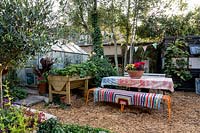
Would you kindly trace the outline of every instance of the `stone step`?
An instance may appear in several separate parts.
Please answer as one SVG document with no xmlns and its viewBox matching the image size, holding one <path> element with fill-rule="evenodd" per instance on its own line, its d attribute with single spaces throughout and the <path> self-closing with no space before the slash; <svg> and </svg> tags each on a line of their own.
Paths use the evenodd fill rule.
<svg viewBox="0 0 200 133">
<path fill-rule="evenodd" d="M 14 103 L 14 104 L 21 105 L 28 107 L 29 107 L 41 102 L 48 102 L 48 98 L 44 96 L 31 95 L 26 98 L 15 102 Z"/>
</svg>

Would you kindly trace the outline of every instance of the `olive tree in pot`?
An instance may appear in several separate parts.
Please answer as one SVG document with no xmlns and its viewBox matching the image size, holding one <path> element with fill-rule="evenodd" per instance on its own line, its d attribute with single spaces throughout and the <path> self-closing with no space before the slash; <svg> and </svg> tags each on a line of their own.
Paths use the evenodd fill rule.
<svg viewBox="0 0 200 133">
<path fill-rule="evenodd" d="M 53 64 L 54 63 L 53 58 L 49 57 L 43 57 L 45 58 L 41 58 L 40 61 L 42 68 L 40 69 L 39 67 L 35 68 L 34 69 L 34 73 L 37 75 L 38 79 L 37 77 L 38 81 L 38 88 L 39 94 L 46 94 L 48 89 L 47 86 L 48 88 L 48 84 L 47 79 L 48 73 L 51 68 L 51 67 Z"/>
</svg>

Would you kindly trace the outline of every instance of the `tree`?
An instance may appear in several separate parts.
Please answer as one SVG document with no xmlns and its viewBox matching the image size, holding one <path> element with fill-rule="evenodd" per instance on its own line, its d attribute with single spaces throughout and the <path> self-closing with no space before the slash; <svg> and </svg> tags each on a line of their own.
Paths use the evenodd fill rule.
<svg viewBox="0 0 200 133">
<path fill-rule="evenodd" d="M 52 16 L 52 7 L 53 3 L 49 0 L 48 1 L 44 0 L 1 0 L 0 3 L 0 55 L 1 53 L 0 60 L 0 86 L 1 86 L 0 90 L 1 98 L 0 100 L 2 108 L 3 103 L 2 96 L 3 96 L 2 89 L 2 72 L 8 65 L 17 66 L 21 63 L 24 62 L 32 56 L 33 56 L 38 52 L 43 52 L 47 50 L 53 40 L 54 36 L 52 29 L 55 23 L 55 16 Z"/>
<path fill-rule="evenodd" d="M 93 0 L 60 0 L 60 9 L 62 21 L 63 28 L 70 26 L 73 30 L 74 29 L 76 28 L 80 30 L 77 32 L 66 31 L 70 33 L 71 32 L 72 34 L 67 35 L 70 36 L 73 34 L 80 34 L 78 33 L 84 34 L 88 34 L 90 37 L 92 34 L 92 30 L 91 15 L 93 8 Z M 79 40 L 80 38 L 80 36 L 76 36 L 78 37 L 75 39 Z"/>
</svg>

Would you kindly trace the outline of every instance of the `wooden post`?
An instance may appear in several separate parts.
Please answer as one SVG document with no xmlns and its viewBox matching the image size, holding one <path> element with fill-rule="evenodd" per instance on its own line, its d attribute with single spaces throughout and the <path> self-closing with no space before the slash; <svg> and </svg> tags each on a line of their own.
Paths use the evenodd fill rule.
<svg viewBox="0 0 200 133">
<path fill-rule="evenodd" d="M 3 96 L 2 83 L 2 77 L 3 67 L 1 63 L 0 65 L 0 108 L 3 108 Z"/>
<path fill-rule="evenodd" d="M 66 100 L 67 104 L 71 104 L 70 91 L 70 81 L 67 81 L 66 88 Z"/>
<path fill-rule="evenodd" d="M 85 79 L 85 83 L 84 92 L 84 98 L 86 98 L 88 90 L 88 79 Z"/>
<path fill-rule="evenodd" d="M 52 92 L 52 86 L 50 82 L 49 83 L 49 102 L 51 103 L 53 101 Z"/>
</svg>

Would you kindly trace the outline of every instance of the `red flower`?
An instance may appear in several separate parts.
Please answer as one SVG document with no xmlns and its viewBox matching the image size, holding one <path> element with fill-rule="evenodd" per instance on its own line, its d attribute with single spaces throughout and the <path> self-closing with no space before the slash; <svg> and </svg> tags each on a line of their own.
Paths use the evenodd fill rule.
<svg viewBox="0 0 200 133">
<path fill-rule="evenodd" d="M 145 62 L 137 62 L 133 64 L 127 64 L 127 66 L 125 68 L 126 71 L 131 70 L 144 70 L 144 66 Z"/>
<path fill-rule="evenodd" d="M 144 62 L 140 62 L 141 65 L 144 65 L 146 63 Z"/>
</svg>

